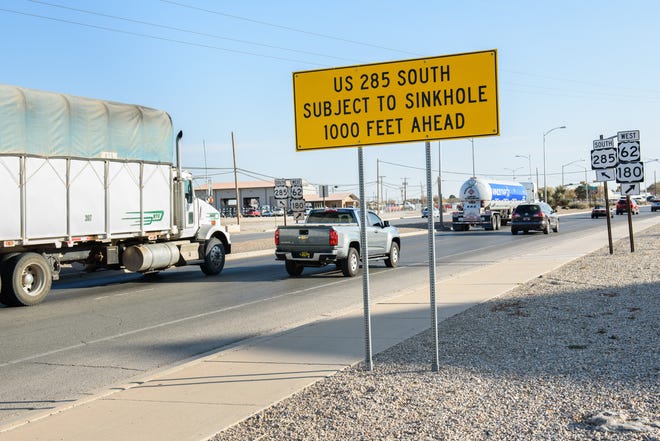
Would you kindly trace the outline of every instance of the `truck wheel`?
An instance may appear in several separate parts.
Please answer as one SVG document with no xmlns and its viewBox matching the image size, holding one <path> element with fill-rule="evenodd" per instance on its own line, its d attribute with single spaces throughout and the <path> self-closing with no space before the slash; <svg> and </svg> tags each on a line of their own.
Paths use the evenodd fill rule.
<svg viewBox="0 0 660 441">
<path fill-rule="evenodd" d="M 353 277 L 357 275 L 359 268 L 360 259 L 359 254 L 356 248 L 350 247 L 346 259 L 342 260 L 341 268 L 344 276 L 349 277 Z"/>
<path fill-rule="evenodd" d="M 207 275 L 218 275 L 222 270 L 225 263 L 225 251 L 222 243 L 218 238 L 213 237 L 206 242 L 204 257 L 204 263 L 200 265 L 202 272 Z"/>
<path fill-rule="evenodd" d="M 397 243 L 396 242 L 392 242 L 390 251 L 389 256 L 385 261 L 385 265 L 388 267 L 393 268 L 397 266 L 398 266 L 399 258 L 399 247 Z"/>
<path fill-rule="evenodd" d="M 2 275 L 3 279 L 2 298 L 4 303 L 11 306 L 31 306 L 40 303 L 48 293 L 51 287 L 52 281 L 51 271 L 48 263 L 44 257 L 35 253 L 27 253 L 15 256 L 5 263 Z"/>
<path fill-rule="evenodd" d="M 496 216 L 496 230 L 500 230 L 501 228 L 501 218 L 500 216 Z"/>
<path fill-rule="evenodd" d="M 285 263 L 285 267 L 288 274 L 293 277 L 297 277 L 301 275 L 304 269 L 305 268 L 301 265 L 293 261 L 286 260 Z"/>
<path fill-rule="evenodd" d="M 517 235 L 518 231 L 517 229 L 512 227 L 511 230 L 511 234 L 513 235 Z"/>
</svg>

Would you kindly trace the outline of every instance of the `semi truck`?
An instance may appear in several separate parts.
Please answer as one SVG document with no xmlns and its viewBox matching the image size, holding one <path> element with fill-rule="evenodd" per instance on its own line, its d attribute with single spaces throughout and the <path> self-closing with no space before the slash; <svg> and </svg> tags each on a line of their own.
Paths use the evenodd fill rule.
<svg viewBox="0 0 660 441">
<path fill-rule="evenodd" d="M 481 227 L 487 230 L 499 230 L 501 226 L 506 226 L 511 219 L 512 214 L 517 205 L 524 202 L 533 202 L 537 200 L 535 183 L 529 182 L 513 182 L 488 180 L 472 177 L 462 184 L 459 194 L 461 202 L 461 208 L 452 214 L 452 230 L 457 231 L 466 231 L 473 227 Z"/>
<path fill-rule="evenodd" d="M 138 105 L 126 104 L 0 84 L 0 205 L 3 213 L 0 222 L 0 302 L 9 306 L 34 305 L 44 300 L 63 268 L 82 267 L 91 272 L 100 268 L 122 269 L 138 273 L 153 273 L 175 266 L 198 264 L 205 275 L 218 275 L 224 267 L 225 255 L 231 253 L 231 236 L 220 223 L 220 214 L 215 208 L 195 196 L 192 175 L 181 168 L 181 131 L 175 137 L 171 118 L 166 112 Z"/>
</svg>

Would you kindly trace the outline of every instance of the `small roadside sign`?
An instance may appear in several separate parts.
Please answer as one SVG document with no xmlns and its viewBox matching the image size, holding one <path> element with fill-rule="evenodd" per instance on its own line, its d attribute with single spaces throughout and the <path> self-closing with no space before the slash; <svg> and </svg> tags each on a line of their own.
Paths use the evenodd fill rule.
<svg viewBox="0 0 660 441">
<path fill-rule="evenodd" d="M 617 132 L 617 139 L 619 143 L 629 141 L 639 141 L 640 139 L 640 134 L 639 130 L 631 130 L 627 131 L 623 131 Z"/>
<path fill-rule="evenodd" d="M 611 137 L 609 138 L 599 139 L 593 141 L 593 149 L 614 148 L 616 148 L 615 140 L 614 142 L 615 137 Z"/>
<path fill-rule="evenodd" d="M 281 208 L 286 209 L 287 203 L 287 199 L 276 199 L 276 202 L 277 208 Z"/>
<path fill-rule="evenodd" d="M 284 186 L 275 186 L 273 191 L 275 199 L 280 200 L 285 200 L 288 198 L 289 194 L 288 187 Z"/>
<path fill-rule="evenodd" d="M 609 169 L 596 170 L 596 179 L 598 182 L 602 182 L 613 181 L 615 180 L 616 173 L 614 168 L 607 168 Z"/>
<path fill-rule="evenodd" d="M 634 163 L 621 163 L 617 165 L 616 170 L 616 182 L 621 183 L 627 183 L 644 182 L 644 170 L 643 163 L 639 162 Z"/>
<path fill-rule="evenodd" d="M 624 195 L 640 195 L 641 186 L 640 183 L 626 183 L 621 185 L 621 194 Z"/>
<path fill-rule="evenodd" d="M 291 189 L 290 194 L 292 199 L 296 200 L 297 199 L 302 199 L 303 197 L 302 178 L 297 178 L 299 179 L 291 179 Z M 303 209 L 304 211 L 304 206 Z"/>
<path fill-rule="evenodd" d="M 616 166 L 618 162 L 617 157 L 617 149 L 613 147 L 609 148 L 595 149 L 591 151 L 591 161 L 592 169 L 596 170 L 599 169 L 607 169 L 612 168 Z"/>
<path fill-rule="evenodd" d="M 638 162 L 640 159 L 640 141 L 625 141 L 618 143 L 618 157 L 620 162 Z"/>
<path fill-rule="evenodd" d="M 304 214 L 305 208 L 305 203 L 304 199 L 292 199 L 290 203 L 290 208 L 295 212 L 303 212 Z"/>
<path fill-rule="evenodd" d="M 304 220 L 305 215 L 304 211 L 298 211 L 293 213 L 293 217 L 295 221 L 300 221 Z"/>
</svg>

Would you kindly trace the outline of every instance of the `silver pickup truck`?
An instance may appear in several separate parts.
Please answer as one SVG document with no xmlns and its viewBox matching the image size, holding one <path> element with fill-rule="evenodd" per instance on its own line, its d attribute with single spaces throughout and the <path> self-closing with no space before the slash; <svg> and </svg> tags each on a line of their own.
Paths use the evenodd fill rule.
<svg viewBox="0 0 660 441">
<path fill-rule="evenodd" d="M 302 274 L 304 267 L 319 267 L 334 263 L 341 269 L 344 276 L 353 277 L 358 273 L 360 264 L 360 210 L 351 208 L 339 208 L 337 209 L 314 209 L 310 211 L 304 224 L 285 226 L 279 226 L 275 232 L 276 260 L 284 261 L 286 269 L 289 275 L 296 277 Z M 369 260 L 384 260 L 387 267 L 396 267 L 399 261 L 400 239 L 398 230 L 372 212 L 367 212 L 367 224 L 366 229 Z"/>
</svg>

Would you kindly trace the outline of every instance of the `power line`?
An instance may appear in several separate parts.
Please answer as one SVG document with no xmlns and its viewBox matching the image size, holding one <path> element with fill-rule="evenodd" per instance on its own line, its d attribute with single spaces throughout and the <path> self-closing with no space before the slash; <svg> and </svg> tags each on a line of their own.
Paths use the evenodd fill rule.
<svg viewBox="0 0 660 441">
<path fill-rule="evenodd" d="M 104 26 L 88 24 L 74 21 L 35 14 L 2 8 L 0 8 L 0 11 L 26 16 L 39 18 L 47 20 L 102 30 L 123 34 L 145 38 L 198 47 L 228 52 L 279 60 L 284 61 L 327 67 L 326 65 L 315 63 L 308 61 L 255 53 L 251 52 L 220 47 L 170 38 L 161 37 L 135 32 L 121 30 Z"/>
<path fill-rule="evenodd" d="M 312 32 L 287 26 L 277 24 L 239 16 L 225 13 L 169 0 L 161 0 L 162 2 L 167 3 L 181 7 L 230 18 L 289 31 L 348 43 L 400 53 L 403 53 L 411 55 L 420 55 L 420 54 L 413 52 L 391 48 L 374 44 L 357 41 L 320 33 Z"/>
<path fill-rule="evenodd" d="M 245 55 L 323 67 L 330 67 L 327 65 L 303 60 L 264 54 L 200 43 L 130 31 L 65 19 L 8 9 L 0 8 L 4 12 L 47 20 L 143 38 Z M 353 62 L 359 62 L 359 60 L 320 53 L 289 48 L 252 41 L 238 39 L 150 22 L 124 17 L 37 0 L 25 0 L 32 3 L 128 22 L 178 32 L 257 46 L 272 49 Z M 520 87 L 510 90 L 517 93 L 558 96 L 557 91 L 563 96 L 576 98 L 593 97 L 607 100 L 607 96 L 622 99 L 634 99 L 652 103 L 659 101 L 654 97 L 646 95 L 634 97 L 609 93 L 596 92 L 590 93 L 570 91 L 563 89 L 543 86 L 519 84 L 514 82 L 509 84 Z M 251 22 L 262 25 L 278 28 L 289 31 L 307 34 L 349 43 L 415 55 L 419 54 L 367 43 L 335 37 L 271 23 L 197 7 L 169 0 L 161 0 L 162 2 L 172 4 L 177 6 Z M 573 79 L 566 79 L 524 72 L 501 70 L 504 72 L 559 81 L 606 87 L 611 86 Z M 615 89 L 640 91 L 638 89 L 617 87 Z M 534 90 L 523 90 L 528 87 Z"/>
<path fill-rule="evenodd" d="M 247 44 L 273 49 L 303 54 L 323 57 L 355 62 L 361 61 L 354 59 L 329 55 L 316 52 L 293 49 L 279 46 L 227 37 L 209 33 L 202 32 L 145 21 L 139 20 L 113 15 L 82 9 L 36 0 L 25 0 L 33 3 L 82 13 L 92 15 L 119 20 L 131 23 L 143 25 L 168 30 L 206 37 Z"/>
</svg>

